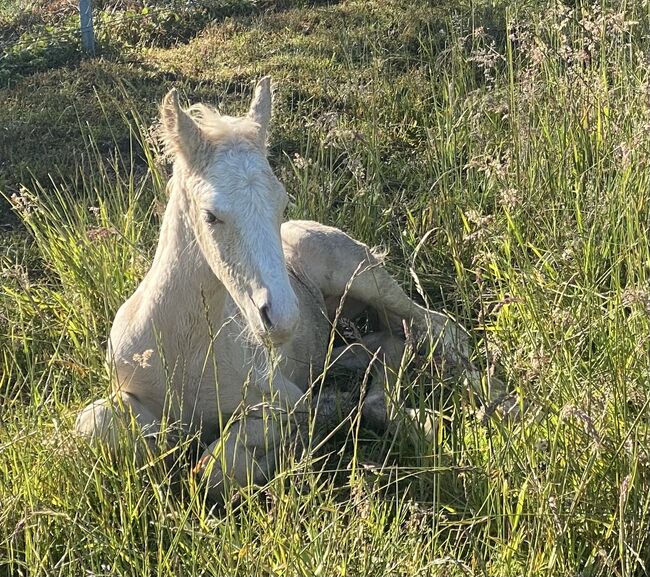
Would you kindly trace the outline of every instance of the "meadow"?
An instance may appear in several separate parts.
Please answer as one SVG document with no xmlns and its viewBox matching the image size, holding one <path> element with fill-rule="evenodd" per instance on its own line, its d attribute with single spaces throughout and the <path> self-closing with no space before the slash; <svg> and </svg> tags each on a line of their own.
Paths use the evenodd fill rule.
<svg viewBox="0 0 650 577">
<path fill-rule="evenodd" d="M 472 0 L 417 2 L 401 0 L 162 2 L 96 2 L 98 56 L 88 59 L 77 48 L 75 7 L 62 2 L 0 3 L 0 394 L 0 575 L 336 575 L 633 576 L 650 574 L 650 168 L 650 5 L 647 1 Z M 235 491 L 222 509 L 212 509 L 181 450 L 172 475 L 160 456 L 140 465 L 128 450 L 117 460 L 71 435 L 76 411 L 111 388 L 103 353 L 114 311 L 134 289 L 152 261 L 170 167 L 156 139 L 157 107 L 164 93 L 176 85 L 186 102 L 208 102 L 233 115 L 245 111 L 255 80 L 268 73 L 276 83 L 269 159 L 291 197 L 287 218 L 308 218 L 334 225 L 387 252 L 386 265 L 412 297 L 457 319 L 473 336 L 476 364 L 504 381 L 519 403 L 521 419 L 506 419 L 498 409 L 492 415 L 458 378 L 425 361 L 400 374 L 400 399 L 425 417 L 428 410 L 441 415 L 433 436 L 399 427 L 384 435 L 364 427 L 357 415 L 319 450 L 302 458 L 287 457 L 273 481 Z"/>
</svg>

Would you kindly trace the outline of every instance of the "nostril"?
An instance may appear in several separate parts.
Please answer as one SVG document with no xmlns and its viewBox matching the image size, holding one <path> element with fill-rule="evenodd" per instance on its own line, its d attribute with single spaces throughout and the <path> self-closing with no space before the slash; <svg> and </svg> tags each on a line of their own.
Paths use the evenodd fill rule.
<svg viewBox="0 0 650 577">
<path fill-rule="evenodd" d="M 270 318 L 270 312 L 269 307 L 266 303 L 265 305 L 261 306 L 259 310 L 262 321 L 266 329 L 269 330 L 274 326 Z"/>
</svg>

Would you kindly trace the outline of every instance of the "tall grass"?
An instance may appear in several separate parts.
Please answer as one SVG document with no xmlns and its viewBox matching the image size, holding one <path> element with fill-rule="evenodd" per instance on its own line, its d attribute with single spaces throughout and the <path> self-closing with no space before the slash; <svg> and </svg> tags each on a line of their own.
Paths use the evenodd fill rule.
<svg viewBox="0 0 650 577">
<path fill-rule="evenodd" d="M 434 307 L 447 309 L 475 334 L 477 363 L 505 380 L 524 410 L 520 421 L 483 417 L 480 403 L 460 383 L 426 362 L 402 375 L 400 395 L 424 416 L 430 409 L 443 416 L 432 438 L 392 432 L 382 436 L 353 422 L 320 453 L 302 461 L 288 457 L 268 485 L 234 491 L 224 510 L 211 512 L 181 450 L 172 475 L 160 456 L 142 466 L 125 454 L 116 461 L 70 435 L 76 409 L 109 391 L 102 350 L 113 313 L 146 271 L 154 244 L 165 177 L 134 107 L 132 146 L 109 158 L 87 139 L 87 162 L 76 175 L 28 187 L 12 201 L 30 236 L 4 241 L 0 280 L 0 566 L 6 574 L 83 573 L 517 575 L 641 575 L 649 573 L 650 457 L 649 405 L 650 345 L 650 167 L 646 159 L 650 117 L 646 38 L 650 30 L 648 10 L 639 2 L 566 5 L 554 2 L 469 10 L 441 20 L 432 7 L 346 2 L 339 6 L 298 10 L 232 28 L 217 26 L 189 45 L 150 58 L 178 58 L 179 68 L 196 66 L 191 51 L 210 61 L 206 46 L 218 39 L 247 73 L 258 74 L 257 43 L 272 52 L 266 64 L 278 81 L 272 160 L 293 198 L 290 217 L 313 218 L 339 226 L 368 243 L 389 248 L 388 266 L 407 288 Z"/>
</svg>

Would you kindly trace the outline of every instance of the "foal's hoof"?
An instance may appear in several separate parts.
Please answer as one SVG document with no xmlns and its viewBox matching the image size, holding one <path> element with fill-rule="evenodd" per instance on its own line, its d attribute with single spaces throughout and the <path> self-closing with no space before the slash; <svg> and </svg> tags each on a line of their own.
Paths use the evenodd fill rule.
<svg viewBox="0 0 650 577">
<path fill-rule="evenodd" d="M 192 473 L 197 477 L 197 481 L 205 483 L 207 497 L 210 504 L 217 505 L 224 505 L 228 492 L 228 484 L 225 479 L 222 467 L 217 458 L 209 454 L 204 454 L 192 470 Z"/>
<path fill-rule="evenodd" d="M 405 408 L 405 415 L 410 421 L 410 432 L 412 437 L 415 442 L 419 440 L 424 440 L 428 443 L 433 443 L 436 437 L 436 431 L 438 430 L 439 422 L 438 417 L 435 412 L 429 409 L 424 409 L 423 414 L 412 408 Z"/>
<path fill-rule="evenodd" d="M 367 427 L 377 432 L 384 432 L 388 430 L 396 431 L 404 427 L 413 442 L 424 440 L 431 444 L 435 439 L 438 426 L 438 416 L 431 409 L 424 409 L 423 412 L 408 407 L 395 410 L 390 414 L 383 396 L 375 396 L 365 400 L 362 409 L 362 416 Z"/>
<path fill-rule="evenodd" d="M 223 446 L 221 440 L 214 441 L 204 452 L 192 472 L 204 482 L 207 489 L 207 496 L 209 501 L 216 504 L 223 504 L 228 497 L 231 487 L 244 487 L 252 484 L 257 485 L 267 482 L 274 471 L 275 458 L 272 451 L 255 455 L 246 448 L 238 445 L 229 439 Z"/>
</svg>

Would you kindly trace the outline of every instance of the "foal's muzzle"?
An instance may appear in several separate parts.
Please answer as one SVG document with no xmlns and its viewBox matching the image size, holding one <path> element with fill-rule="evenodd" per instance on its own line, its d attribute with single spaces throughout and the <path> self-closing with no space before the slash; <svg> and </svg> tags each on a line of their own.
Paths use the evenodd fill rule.
<svg viewBox="0 0 650 577">
<path fill-rule="evenodd" d="M 299 319 L 299 313 L 296 296 L 292 294 L 281 300 L 279 299 L 274 300 L 268 290 L 261 290 L 254 296 L 253 300 L 256 306 L 260 321 L 261 331 L 264 337 L 269 339 L 274 344 L 281 344 L 291 339 Z"/>
</svg>

